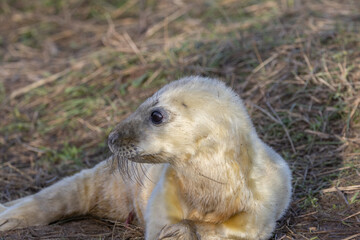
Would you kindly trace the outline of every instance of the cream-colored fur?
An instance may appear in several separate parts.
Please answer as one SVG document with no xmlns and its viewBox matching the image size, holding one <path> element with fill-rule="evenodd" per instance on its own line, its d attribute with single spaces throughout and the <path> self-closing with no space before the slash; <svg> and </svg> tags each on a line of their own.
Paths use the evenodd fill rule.
<svg viewBox="0 0 360 240">
<path fill-rule="evenodd" d="M 109 146 L 114 155 L 109 159 L 88 170 L 84 170 L 74 176 L 66 178 L 34 195 L 0 205 L 0 231 L 37 225 L 43 225 L 71 215 L 90 214 L 110 219 L 125 220 L 130 212 L 135 212 L 140 224 L 145 227 L 145 239 L 268 239 L 271 235 L 277 220 L 283 215 L 289 204 L 291 195 L 291 175 L 288 165 L 278 154 L 259 139 L 243 104 L 238 96 L 221 82 L 213 79 L 198 77 L 189 77 L 168 84 L 148 99 L 130 116 L 118 125 L 109 136 Z M 160 123 L 152 121 L 151 115 L 155 110 L 163 116 Z"/>
</svg>

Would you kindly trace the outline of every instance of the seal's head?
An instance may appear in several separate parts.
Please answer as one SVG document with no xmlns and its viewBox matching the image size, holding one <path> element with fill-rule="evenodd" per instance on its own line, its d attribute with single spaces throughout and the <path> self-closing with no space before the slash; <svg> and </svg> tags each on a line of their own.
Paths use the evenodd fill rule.
<svg viewBox="0 0 360 240">
<path fill-rule="evenodd" d="M 109 136 L 108 143 L 111 151 L 120 158 L 142 163 L 184 163 L 202 153 L 206 152 L 207 154 L 225 152 L 234 157 L 240 150 L 245 135 L 249 135 L 254 131 L 247 113 L 238 95 L 222 82 L 212 79 L 200 77 L 188 77 L 169 83 L 144 102 L 133 114 L 116 126 Z"/>
</svg>

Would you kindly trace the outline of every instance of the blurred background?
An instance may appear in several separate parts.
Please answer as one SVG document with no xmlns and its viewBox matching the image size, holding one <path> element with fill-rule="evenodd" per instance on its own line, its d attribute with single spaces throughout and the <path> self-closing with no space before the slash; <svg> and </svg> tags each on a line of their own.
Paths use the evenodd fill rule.
<svg viewBox="0 0 360 240">
<path fill-rule="evenodd" d="M 360 239 L 360 39 L 360 0 L 170 0 L 108 0 L 104 1 L 86 0 L 1 0 L 0 5 L 0 201 L 5 202 L 36 192 L 66 176 L 93 165 L 110 155 L 106 145 L 106 139 L 113 126 L 131 113 L 144 100 L 166 83 L 188 75 L 199 75 L 219 78 L 235 89 L 243 99 L 261 138 L 282 155 L 289 163 L 293 172 L 293 201 L 287 214 L 278 224 L 272 239 Z M 43 227 L 0 233 L 2 239 L 47 238 L 106 239 L 143 239 L 143 229 L 122 223 L 87 217 L 81 217 Z"/>
</svg>

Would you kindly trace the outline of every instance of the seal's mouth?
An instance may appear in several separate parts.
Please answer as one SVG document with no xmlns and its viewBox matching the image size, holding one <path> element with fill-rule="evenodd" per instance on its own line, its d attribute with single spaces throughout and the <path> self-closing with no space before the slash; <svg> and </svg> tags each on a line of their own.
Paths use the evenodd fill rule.
<svg viewBox="0 0 360 240">
<path fill-rule="evenodd" d="M 113 154 L 118 156 L 127 158 L 130 160 L 134 158 L 140 157 L 141 155 L 140 150 L 133 144 L 129 144 L 131 145 L 123 145 L 119 146 L 109 145 L 110 150 Z"/>
</svg>

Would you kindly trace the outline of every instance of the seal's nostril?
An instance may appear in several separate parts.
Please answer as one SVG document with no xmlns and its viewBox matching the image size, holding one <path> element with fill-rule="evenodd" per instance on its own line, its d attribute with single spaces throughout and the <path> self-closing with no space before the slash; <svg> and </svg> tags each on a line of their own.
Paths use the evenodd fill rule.
<svg viewBox="0 0 360 240">
<path fill-rule="evenodd" d="M 113 145 L 114 144 L 116 143 L 119 137 L 119 134 L 115 132 L 114 132 L 110 134 L 108 138 L 108 142 Z"/>
</svg>

